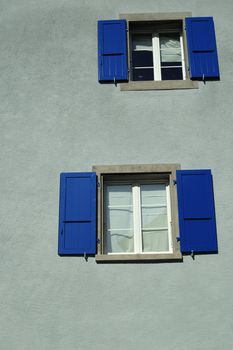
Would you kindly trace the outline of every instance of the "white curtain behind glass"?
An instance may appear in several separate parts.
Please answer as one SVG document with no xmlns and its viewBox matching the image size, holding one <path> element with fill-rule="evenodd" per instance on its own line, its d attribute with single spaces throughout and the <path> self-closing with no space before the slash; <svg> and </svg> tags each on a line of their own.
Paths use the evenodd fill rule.
<svg viewBox="0 0 233 350">
<path fill-rule="evenodd" d="M 166 184 L 147 184 L 145 185 L 141 185 L 141 210 L 142 232 L 142 246 L 144 252 L 154 251 L 152 252 L 169 251 L 168 234 L 167 205 L 166 194 Z"/>
<path fill-rule="evenodd" d="M 132 185 L 108 185 L 106 188 L 105 201 L 106 205 L 105 212 L 105 241 L 106 253 L 110 253 L 133 252 L 134 248 L 133 239 L 133 215 L 132 192 Z"/>
</svg>

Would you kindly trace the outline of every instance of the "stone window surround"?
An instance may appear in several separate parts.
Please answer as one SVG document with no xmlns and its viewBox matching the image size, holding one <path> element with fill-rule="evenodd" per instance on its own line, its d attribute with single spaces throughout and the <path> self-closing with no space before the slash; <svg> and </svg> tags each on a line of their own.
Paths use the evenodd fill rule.
<svg viewBox="0 0 233 350">
<path fill-rule="evenodd" d="M 185 17 L 192 17 L 192 12 L 175 12 L 173 13 L 155 13 L 121 14 L 119 16 L 120 19 L 126 19 L 127 23 L 129 22 L 150 21 L 161 21 L 178 20 L 182 21 L 183 25 L 183 36 L 184 50 L 184 54 L 186 69 L 186 80 L 178 80 L 144 81 L 131 81 L 123 83 L 120 83 L 120 87 L 121 91 L 154 90 L 159 90 L 182 89 L 198 89 L 198 82 L 189 79 L 188 65 L 187 64 L 188 60 L 187 47 L 187 42 L 185 30 Z M 127 33 L 127 38 L 128 52 L 130 52 L 130 48 L 129 31 Z M 128 67 L 130 67 L 130 55 L 128 55 Z"/>
<path fill-rule="evenodd" d="M 175 183 L 176 175 L 176 170 L 180 170 L 180 164 L 146 164 L 142 165 L 113 165 L 93 166 L 91 171 L 96 172 L 98 185 L 97 202 L 97 247 L 96 262 L 128 262 L 151 261 L 159 262 L 174 261 L 182 261 L 182 255 L 180 251 L 179 243 L 176 238 L 178 235 L 178 209 L 176 187 Z M 142 179 L 151 176 L 152 179 L 154 175 L 167 175 L 169 179 L 171 202 L 172 233 L 172 238 L 173 252 L 164 254 L 153 254 L 155 253 L 141 254 L 104 254 L 103 220 L 104 215 L 103 210 L 104 207 L 103 202 L 103 196 L 104 182 L 106 178 L 111 179 L 115 179 L 120 175 L 125 175 L 129 178 L 134 175 L 139 175 Z"/>
</svg>

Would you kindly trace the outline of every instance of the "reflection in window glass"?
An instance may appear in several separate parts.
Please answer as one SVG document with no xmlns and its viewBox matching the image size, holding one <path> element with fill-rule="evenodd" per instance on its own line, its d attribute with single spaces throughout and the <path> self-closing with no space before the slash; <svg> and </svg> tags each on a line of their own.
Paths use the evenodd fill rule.
<svg viewBox="0 0 233 350">
<path fill-rule="evenodd" d="M 152 40 L 152 35 L 150 34 L 136 34 L 132 36 L 132 68 L 133 80 L 137 81 L 154 80 L 153 63 Z"/>
<path fill-rule="evenodd" d="M 133 81 L 169 80 L 182 80 L 185 78 L 184 61 L 182 48 L 183 42 L 180 32 L 152 32 L 150 33 L 135 33 L 131 35 L 131 45 L 132 49 L 131 54 L 131 77 Z"/>
<path fill-rule="evenodd" d="M 161 71 L 161 80 L 183 80 L 182 67 L 182 59 L 181 52 L 180 37 L 178 33 L 168 33 L 159 35 L 160 49 Z"/>
</svg>

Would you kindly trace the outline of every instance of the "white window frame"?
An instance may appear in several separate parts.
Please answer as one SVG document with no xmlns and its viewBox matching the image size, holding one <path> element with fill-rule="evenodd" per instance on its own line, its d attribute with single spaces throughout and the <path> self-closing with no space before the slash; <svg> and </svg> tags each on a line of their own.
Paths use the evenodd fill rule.
<svg viewBox="0 0 233 350">
<path fill-rule="evenodd" d="M 154 73 L 154 80 L 162 81 L 161 72 L 161 68 L 162 70 L 161 64 L 160 45 L 159 39 L 159 35 L 165 33 L 178 33 L 180 38 L 181 55 L 181 59 L 182 73 L 183 79 L 181 80 L 186 80 L 185 64 L 184 53 L 183 39 L 183 35 L 181 31 L 173 30 L 169 30 L 169 29 L 165 31 L 165 30 L 157 32 L 153 32 L 152 35 L 152 43 L 153 53 Z"/>
<path fill-rule="evenodd" d="M 152 38 L 152 47 L 153 63 L 154 81 L 162 81 L 161 70 L 162 69 L 161 65 L 160 44 L 159 35 L 165 33 L 175 33 L 179 34 L 180 41 L 181 55 L 182 78 L 182 79 L 179 80 L 186 80 L 186 76 L 185 61 L 184 52 L 183 35 L 182 31 L 177 30 L 173 29 L 168 29 L 166 30 L 161 30 L 157 32 L 145 33 L 142 31 L 141 33 L 137 32 L 138 33 L 132 33 L 133 35 L 140 34 L 151 34 Z M 132 71 L 133 67 L 131 64 L 130 70 Z M 132 55 L 133 50 L 131 50 L 130 54 Z M 148 67 L 139 67 L 142 68 L 150 68 Z M 132 59 L 131 57 L 131 61 L 132 63 Z M 172 80 L 167 80 L 170 81 Z"/>
<path fill-rule="evenodd" d="M 146 182 L 144 181 L 139 181 L 141 182 L 125 183 L 132 187 L 132 197 L 133 203 L 132 207 L 133 215 L 133 226 L 134 252 L 107 252 L 105 253 L 111 255 L 120 254 L 168 254 L 173 253 L 172 236 L 172 225 L 171 212 L 170 189 L 170 184 L 160 181 L 155 182 L 151 181 Z M 142 234 L 141 211 L 141 191 L 140 186 L 146 184 L 155 184 L 153 183 L 166 184 L 166 197 L 167 219 L 167 225 L 166 229 L 168 229 L 168 245 L 169 249 L 166 251 L 155 251 L 143 252 L 142 245 Z M 107 182 L 105 187 L 113 185 L 119 186 L 123 184 L 123 182 Z M 108 234 L 107 233 L 107 228 L 105 223 L 104 226 L 104 235 Z"/>
<path fill-rule="evenodd" d="M 149 165 L 139 165 L 93 166 L 92 171 L 96 172 L 98 184 L 97 204 L 97 248 L 96 261 L 101 262 L 116 261 L 114 262 L 129 261 L 138 261 L 142 260 L 157 261 L 182 261 L 182 256 L 179 243 L 176 238 L 179 232 L 178 225 L 178 209 L 176 188 L 175 184 L 176 170 L 180 169 L 180 164 L 151 164 Z M 106 184 L 114 183 L 119 185 L 123 183 L 131 184 L 136 183 L 142 184 L 147 183 L 154 183 L 152 182 L 167 183 L 170 189 L 166 191 L 167 199 L 167 205 L 169 236 L 169 251 L 163 252 L 142 252 L 142 248 L 140 246 L 141 242 L 136 242 L 137 250 L 132 253 L 106 253 L 105 244 L 104 224 L 105 216 L 104 212 L 105 208 L 104 188 Z M 138 231 L 141 228 L 140 217 L 139 213 L 134 224 L 138 227 Z M 135 208 L 140 208 L 138 201 L 138 199 L 135 199 Z M 140 233 L 136 233 L 138 239 L 142 242 L 140 235 Z M 137 187 L 134 188 L 135 194 L 138 190 Z"/>
</svg>

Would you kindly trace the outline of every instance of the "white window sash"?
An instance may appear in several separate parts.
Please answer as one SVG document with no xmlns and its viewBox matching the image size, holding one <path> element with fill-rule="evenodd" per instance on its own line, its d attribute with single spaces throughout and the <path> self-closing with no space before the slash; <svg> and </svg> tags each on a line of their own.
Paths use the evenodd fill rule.
<svg viewBox="0 0 233 350">
<path fill-rule="evenodd" d="M 167 210 L 168 232 L 168 241 L 169 251 L 159 251 L 142 252 L 142 235 L 141 214 L 142 216 L 141 207 L 141 189 L 140 184 L 132 184 L 133 214 L 133 220 L 134 242 L 134 252 L 119 252 L 121 253 L 113 252 L 108 252 L 109 255 L 126 254 L 169 254 L 173 252 L 172 239 L 172 230 L 171 211 L 170 188 L 168 184 L 166 187 L 166 196 Z M 110 208 L 117 207 L 117 206 L 112 205 L 107 207 Z M 151 230 L 155 230 L 156 229 L 151 227 Z M 122 232 L 126 229 L 121 229 Z M 155 228 L 160 230 L 161 228 Z M 115 231 L 112 228 L 111 231 Z M 120 229 L 115 229 L 118 230 Z M 105 230 L 108 231 L 110 230 Z"/>
<path fill-rule="evenodd" d="M 167 211 L 168 229 L 168 236 L 169 252 L 173 252 L 172 237 L 172 225 L 171 212 L 171 208 L 170 191 L 170 187 L 168 184 L 166 187 L 166 191 L 167 207 Z"/>
<path fill-rule="evenodd" d="M 161 73 L 161 65 L 160 48 L 159 33 L 167 33 L 165 32 L 173 33 L 171 32 L 177 33 L 177 31 L 169 30 L 165 31 L 165 30 L 158 33 L 152 33 L 152 42 L 153 50 L 154 76 L 154 80 L 158 80 L 160 81 L 162 80 Z M 187 79 L 186 78 L 185 65 L 184 53 L 183 36 L 182 32 L 179 32 L 180 37 L 181 57 L 181 61 L 183 80 Z M 176 66 L 173 68 L 177 68 L 180 66 Z M 165 67 L 168 68 L 170 67 Z"/>
</svg>

